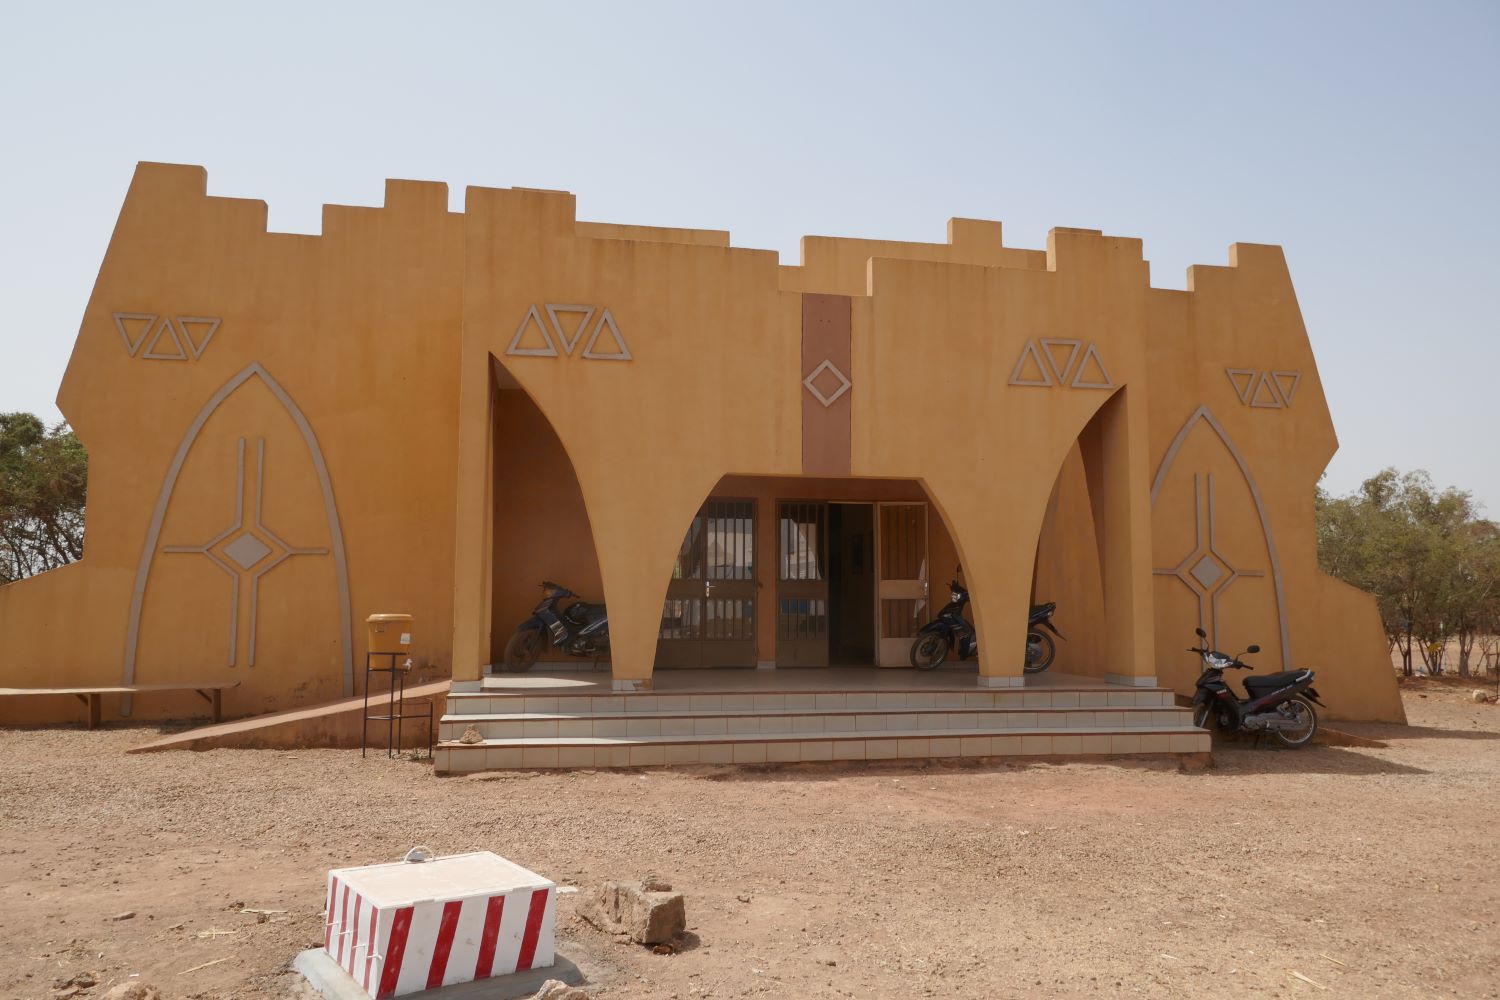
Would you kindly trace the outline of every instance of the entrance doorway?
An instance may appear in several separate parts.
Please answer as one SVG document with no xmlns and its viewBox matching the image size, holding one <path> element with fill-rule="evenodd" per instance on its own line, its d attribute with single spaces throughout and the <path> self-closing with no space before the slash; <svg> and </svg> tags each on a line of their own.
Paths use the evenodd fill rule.
<svg viewBox="0 0 1500 1000">
<path fill-rule="evenodd" d="M 912 636 L 927 610 L 927 504 L 910 502 L 778 501 L 778 554 L 776 660 L 777 667 L 820 667 L 834 665 L 906 665 Z"/>
<path fill-rule="evenodd" d="M 875 662 L 875 533 L 874 504 L 837 502 L 828 506 L 828 582 L 829 586 L 828 661 L 830 665 L 869 665 Z"/>
</svg>

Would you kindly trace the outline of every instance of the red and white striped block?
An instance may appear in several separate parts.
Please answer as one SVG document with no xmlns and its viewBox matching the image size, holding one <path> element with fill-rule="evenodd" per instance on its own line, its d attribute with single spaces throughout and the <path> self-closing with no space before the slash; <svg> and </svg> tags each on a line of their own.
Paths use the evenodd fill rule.
<svg viewBox="0 0 1500 1000">
<path fill-rule="evenodd" d="M 410 863 L 404 862 L 329 871 L 325 925 L 325 951 L 374 1000 L 554 965 L 556 884 L 488 851 Z"/>
</svg>

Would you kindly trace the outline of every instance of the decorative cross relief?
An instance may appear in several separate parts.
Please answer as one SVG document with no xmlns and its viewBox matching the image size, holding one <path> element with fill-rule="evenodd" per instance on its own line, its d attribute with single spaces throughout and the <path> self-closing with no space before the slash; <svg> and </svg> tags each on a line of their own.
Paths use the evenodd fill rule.
<svg viewBox="0 0 1500 1000">
<path fill-rule="evenodd" d="M 141 312 L 114 312 L 111 316 L 129 356 L 152 360 L 199 360 L 222 322 L 217 317 L 184 316 L 173 317 Z"/>
<path fill-rule="evenodd" d="M 826 409 L 852 388 L 852 382 L 842 371 L 829 360 L 825 359 L 804 378 L 803 384 L 809 393 Z M 817 384 L 819 377 L 825 374 L 832 375 L 835 389 L 830 393 L 825 393 Z"/>
<path fill-rule="evenodd" d="M 1071 339 L 1041 338 L 1027 340 L 1010 375 L 1008 384 L 1013 386 L 1038 387 L 1064 386 L 1068 388 L 1111 389 L 1115 386 L 1094 343 Z"/>
<path fill-rule="evenodd" d="M 1302 377 L 1298 371 L 1263 371 L 1251 369 L 1226 368 L 1225 372 L 1232 384 L 1241 403 L 1252 407 L 1277 409 L 1290 407 Z"/>
<path fill-rule="evenodd" d="M 631 361 L 633 357 L 610 309 L 591 305 L 546 303 L 544 307 L 549 322 L 544 322 L 537 305 L 531 305 L 523 317 L 505 352 L 507 356 L 559 357 L 558 343 L 564 348 L 561 353 L 570 356 L 597 312 L 598 318 L 581 353 L 584 359 Z M 599 344 L 605 333 L 615 346 L 613 350 L 599 350 Z M 567 318 L 575 315 L 581 317 L 569 333 Z"/>
<path fill-rule="evenodd" d="M 234 666 L 237 658 L 239 598 L 242 579 L 248 578 L 250 589 L 248 666 L 255 665 L 259 581 L 263 577 L 292 556 L 329 555 L 328 548 L 298 548 L 287 543 L 262 522 L 265 455 L 265 439 L 257 438 L 252 525 L 247 529 L 244 524 L 245 465 L 246 439 L 240 437 L 237 448 L 236 508 L 233 523 L 202 545 L 162 546 L 162 553 L 186 553 L 203 555 L 231 578 L 228 665 Z"/>
<path fill-rule="evenodd" d="M 1209 632 L 1211 645 L 1217 646 L 1218 599 L 1238 579 L 1248 577 L 1265 577 L 1265 570 L 1238 569 L 1218 550 L 1215 527 L 1214 476 L 1210 474 L 1194 474 L 1195 541 L 1192 548 L 1177 565 L 1169 568 L 1153 568 L 1153 574 L 1176 577 L 1192 592 L 1199 605 L 1198 624 Z"/>
</svg>

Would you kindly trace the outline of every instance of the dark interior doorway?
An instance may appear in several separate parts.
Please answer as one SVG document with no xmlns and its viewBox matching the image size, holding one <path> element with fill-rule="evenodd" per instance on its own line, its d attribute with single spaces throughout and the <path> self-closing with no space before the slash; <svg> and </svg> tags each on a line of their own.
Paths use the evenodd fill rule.
<svg viewBox="0 0 1500 1000">
<path fill-rule="evenodd" d="M 828 505 L 829 635 L 829 665 L 872 665 L 875 661 L 875 606 L 876 580 L 874 536 L 874 505 L 866 503 L 834 503 Z"/>
</svg>

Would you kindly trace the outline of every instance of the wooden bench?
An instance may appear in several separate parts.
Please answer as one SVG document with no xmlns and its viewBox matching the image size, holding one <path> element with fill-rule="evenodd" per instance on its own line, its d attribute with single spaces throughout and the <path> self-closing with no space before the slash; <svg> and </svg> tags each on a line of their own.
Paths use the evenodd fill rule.
<svg viewBox="0 0 1500 1000">
<path fill-rule="evenodd" d="M 0 688 L 0 697 L 56 695 L 73 695 L 88 707 L 88 729 L 96 729 L 101 723 L 102 696 L 106 694 L 133 694 L 166 691 L 193 691 L 210 703 L 213 723 L 222 722 L 222 691 L 239 685 L 239 681 L 222 681 L 118 686 L 53 688 Z"/>
</svg>

